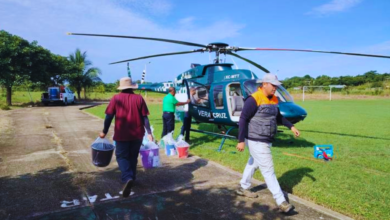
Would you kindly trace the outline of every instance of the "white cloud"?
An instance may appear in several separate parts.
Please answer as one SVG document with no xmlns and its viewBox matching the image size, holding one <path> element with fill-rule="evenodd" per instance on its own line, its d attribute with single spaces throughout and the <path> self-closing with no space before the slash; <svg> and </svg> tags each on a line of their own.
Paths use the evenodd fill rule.
<svg viewBox="0 0 390 220">
<path fill-rule="evenodd" d="M 153 0 L 114 0 L 116 1 L 111 1 L 121 6 L 129 8 L 138 13 L 143 14 L 147 13 L 148 14 L 159 16 L 168 15 L 172 10 L 173 6 L 170 1 L 166 0 L 157 0 L 159 1 Z"/>
<path fill-rule="evenodd" d="M 384 55 L 390 56 L 390 40 L 379 44 L 373 45 L 369 47 L 368 46 L 368 50 L 369 52 L 380 53 L 384 53 Z"/>
<path fill-rule="evenodd" d="M 342 12 L 347 10 L 359 4 L 362 0 L 332 0 L 332 1 L 326 4 L 319 6 L 315 8 L 307 14 L 324 15 L 325 15 L 333 13 Z"/>
<path fill-rule="evenodd" d="M 77 48 L 87 52 L 90 60 L 103 71 L 102 79 L 107 82 L 111 82 L 126 74 L 125 64 L 121 65 L 108 65 L 110 62 L 154 54 L 197 49 L 192 47 L 141 40 L 72 36 L 67 36 L 65 32 L 84 33 L 128 35 L 174 39 L 205 44 L 238 36 L 244 25 L 229 21 L 218 21 L 201 26 L 196 24 L 193 17 L 188 17 L 174 23 L 179 25 L 168 27 L 160 24 L 147 13 L 141 13 L 136 7 L 155 13 L 169 13 L 173 6 L 167 1 L 156 2 L 152 1 L 98 0 L 90 1 L 68 0 L 57 1 L 45 0 L 0 0 L 0 28 L 29 40 L 37 40 L 39 44 L 57 54 L 66 56 Z M 192 55 L 186 56 L 174 56 L 175 66 L 164 63 L 171 58 L 153 59 L 153 62 L 147 70 L 152 73 L 154 66 L 159 73 L 152 81 L 161 81 L 172 78 L 188 68 Z M 145 60 L 132 63 L 132 72 L 141 74 Z M 188 26 L 183 24 L 192 24 Z M 208 55 L 204 55 L 207 59 Z"/>
<path fill-rule="evenodd" d="M 192 17 L 187 17 L 179 20 L 179 24 L 183 26 L 192 26 L 195 20 L 195 17 L 191 16 Z"/>
</svg>

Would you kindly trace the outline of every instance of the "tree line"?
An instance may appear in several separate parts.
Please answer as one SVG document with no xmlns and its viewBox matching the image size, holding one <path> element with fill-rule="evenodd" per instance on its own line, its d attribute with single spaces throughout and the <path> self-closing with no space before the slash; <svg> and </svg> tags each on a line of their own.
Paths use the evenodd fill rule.
<svg viewBox="0 0 390 220">
<path fill-rule="evenodd" d="M 330 77 L 326 75 L 322 75 L 315 78 L 311 77 L 310 75 L 306 75 L 302 77 L 296 77 L 286 78 L 283 82 L 283 86 L 286 88 L 290 88 L 306 86 L 318 86 L 341 85 L 345 85 L 349 87 L 364 86 L 367 88 L 385 88 L 390 85 L 390 73 L 385 73 L 381 74 L 376 71 L 370 71 L 361 75 L 353 76 L 348 76 Z"/>
<path fill-rule="evenodd" d="M 55 54 L 39 45 L 37 41 L 30 42 L 16 35 L 13 35 L 3 30 L 0 30 L 0 86 L 6 89 L 6 95 L 7 105 L 12 106 L 12 91 L 13 87 L 25 84 L 29 84 L 29 86 L 35 86 L 44 87 L 61 84 L 67 82 L 76 90 L 79 100 L 81 90 L 93 85 L 93 78 L 98 76 L 101 72 L 97 67 L 91 67 L 92 62 L 88 60 L 86 52 L 82 52 L 78 49 L 67 57 Z"/>
</svg>

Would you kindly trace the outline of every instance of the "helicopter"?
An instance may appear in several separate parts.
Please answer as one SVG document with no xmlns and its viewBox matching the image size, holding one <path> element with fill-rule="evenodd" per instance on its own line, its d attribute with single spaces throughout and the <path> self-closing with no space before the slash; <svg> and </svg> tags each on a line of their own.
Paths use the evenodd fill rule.
<svg viewBox="0 0 390 220">
<path fill-rule="evenodd" d="M 123 38 L 134 39 L 158 41 L 196 47 L 199 48 L 193 50 L 151 55 L 114 62 L 109 64 L 116 64 L 162 56 L 181 55 L 192 53 L 214 52 L 215 56 L 214 63 L 202 65 L 198 64 L 191 64 L 191 68 L 177 76 L 174 81 L 150 84 L 140 84 L 138 89 L 163 93 L 168 93 L 169 87 L 175 87 L 176 91 L 176 98 L 180 101 L 192 100 L 188 105 L 177 107 L 177 111 L 180 113 L 188 112 L 190 117 L 197 123 L 211 123 L 219 126 L 230 126 L 226 133 L 221 134 L 199 130 L 191 129 L 186 132 L 186 140 L 189 140 L 189 131 L 197 132 L 223 137 L 219 150 L 220 151 L 226 138 L 230 138 L 235 139 L 236 137 L 228 134 L 230 131 L 238 127 L 239 118 L 244 105 L 244 100 L 258 89 L 262 82 L 251 70 L 243 69 L 233 69 L 233 64 L 221 62 L 220 55 L 230 55 L 243 60 L 253 65 L 267 74 L 271 72 L 266 68 L 253 61 L 239 55 L 236 53 L 242 51 L 281 51 L 304 52 L 324 53 L 382 58 L 390 58 L 389 56 L 354 53 L 337 52 L 314 50 L 290 49 L 262 48 L 253 48 L 229 46 L 228 44 L 219 42 L 210 43 L 206 45 L 190 42 L 168 39 L 133 36 L 111 35 L 76 33 L 68 33 L 68 35 L 75 35 L 97 37 Z M 307 112 L 301 107 L 294 102 L 292 97 L 283 86 L 278 86 L 275 94 L 279 101 L 279 108 L 282 115 L 293 124 L 297 123 L 303 120 L 307 117 Z"/>
</svg>

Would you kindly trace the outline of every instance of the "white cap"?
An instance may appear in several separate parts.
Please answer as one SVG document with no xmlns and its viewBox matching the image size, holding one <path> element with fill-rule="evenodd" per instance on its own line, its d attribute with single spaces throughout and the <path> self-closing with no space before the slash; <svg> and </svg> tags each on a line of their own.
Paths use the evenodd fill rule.
<svg viewBox="0 0 390 220">
<path fill-rule="evenodd" d="M 263 83 L 271 83 L 272 85 L 279 86 L 282 84 L 278 79 L 276 75 L 269 73 L 267 74 L 265 74 L 262 80 Z"/>
</svg>

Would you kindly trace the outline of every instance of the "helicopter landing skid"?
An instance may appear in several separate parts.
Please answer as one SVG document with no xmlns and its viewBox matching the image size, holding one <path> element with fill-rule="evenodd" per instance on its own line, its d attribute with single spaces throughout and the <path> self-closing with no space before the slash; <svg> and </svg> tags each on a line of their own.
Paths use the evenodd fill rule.
<svg viewBox="0 0 390 220">
<path fill-rule="evenodd" d="M 237 139 L 237 137 L 228 134 L 235 128 L 237 128 L 236 126 L 232 126 L 227 130 L 225 134 L 221 134 L 212 132 L 205 131 L 193 129 L 190 129 L 190 131 L 196 132 L 204 134 L 211 135 L 219 137 L 222 137 L 222 140 L 220 145 L 217 151 L 219 152 L 221 151 L 225 141 L 227 138 L 230 139 Z"/>
</svg>

